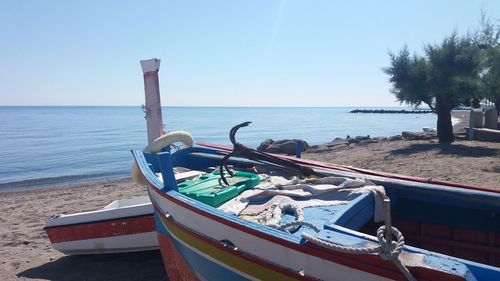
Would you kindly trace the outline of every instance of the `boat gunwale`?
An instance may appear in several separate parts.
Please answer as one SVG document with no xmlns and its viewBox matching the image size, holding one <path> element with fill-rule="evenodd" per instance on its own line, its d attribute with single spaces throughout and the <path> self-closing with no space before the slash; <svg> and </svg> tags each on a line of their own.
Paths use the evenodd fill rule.
<svg viewBox="0 0 500 281">
<path fill-rule="evenodd" d="M 123 217 L 111 218 L 102 220 L 98 220 L 85 222 L 74 223 L 49 226 L 44 226 L 43 230 L 51 229 L 68 227 L 82 225 L 88 224 L 92 224 L 104 222 L 118 221 L 120 220 L 133 219 L 137 218 L 154 216 L 154 214 L 149 214 L 135 215 Z M 54 219 L 58 219 L 56 218 L 49 218 L 48 220 Z"/>
</svg>

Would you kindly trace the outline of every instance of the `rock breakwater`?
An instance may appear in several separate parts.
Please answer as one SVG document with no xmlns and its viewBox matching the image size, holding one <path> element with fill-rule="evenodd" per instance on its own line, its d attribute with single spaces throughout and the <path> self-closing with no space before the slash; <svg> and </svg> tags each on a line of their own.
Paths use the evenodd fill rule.
<svg viewBox="0 0 500 281">
<path fill-rule="evenodd" d="M 380 136 L 376 137 L 370 137 L 369 135 L 352 137 L 348 135 L 346 138 L 336 138 L 329 142 L 317 145 L 310 145 L 305 141 L 303 141 L 302 152 L 313 153 L 318 153 L 336 150 L 340 150 L 349 147 L 366 145 L 372 143 L 412 140 L 430 140 L 438 138 L 436 132 L 415 132 L 403 131 L 400 135 L 396 135 L 388 137 L 384 137 Z M 297 147 L 296 142 L 298 140 L 286 139 L 275 141 L 271 139 L 267 139 L 258 146 L 257 150 L 270 153 L 293 155 L 295 155 Z"/>
</svg>

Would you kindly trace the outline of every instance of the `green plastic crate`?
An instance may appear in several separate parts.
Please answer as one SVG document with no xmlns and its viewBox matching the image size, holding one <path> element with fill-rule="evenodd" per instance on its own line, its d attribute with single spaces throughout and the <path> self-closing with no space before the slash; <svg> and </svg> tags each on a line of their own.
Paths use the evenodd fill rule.
<svg viewBox="0 0 500 281">
<path fill-rule="evenodd" d="M 177 185 L 180 193 L 201 202 L 214 207 L 219 206 L 231 199 L 237 196 L 246 190 L 254 187 L 259 184 L 260 180 L 257 174 L 246 172 L 235 172 L 234 178 L 227 176 L 226 178 L 230 186 L 220 185 L 221 181 L 220 180 L 220 174 L 218 171 L 213 173 L 204 175 L 195 180 L 187 180 Z"/>
</svg>

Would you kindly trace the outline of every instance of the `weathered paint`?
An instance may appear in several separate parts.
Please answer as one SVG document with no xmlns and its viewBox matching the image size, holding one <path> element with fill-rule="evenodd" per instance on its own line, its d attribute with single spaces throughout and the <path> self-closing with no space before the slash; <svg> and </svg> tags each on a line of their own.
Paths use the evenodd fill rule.
<svg viewBox="0 0 500 281">
<path fill-rule="evenodd" d="M 156 231 L 153 214 L 141 216 L 109 220 L 105 221 L 89 222 L 70 225 L 51 227 L 46 227 L 45 230 L 51 243 L 56 243 L 72 241 L 83 240 L 98 238 L 119 236 Z"/>
<path fill-rule="evenodd" d="M 161 253 L 163 258 L 164 266 L 170 281 L 197 281 L 199 280 L 188 265 L 186 263 L 181 255 L 177 250 L 171 240 L 171 238 L 166 235 L 158 234 L 158 239 Z"/>
<path fill-rule="evenodd" d="M 145 92 L 145 110 L 147 123 L 148 139 L 148 143 L 152 143 L 155 139 L 162 135 L 163 131 L 161 104 L 159 86 L 159 78 L 158 74 L 160 63 L 160 59 L 151 59 L 149 60 L 141 60 L 140 62 L 143 72 Z"/>
</svg>

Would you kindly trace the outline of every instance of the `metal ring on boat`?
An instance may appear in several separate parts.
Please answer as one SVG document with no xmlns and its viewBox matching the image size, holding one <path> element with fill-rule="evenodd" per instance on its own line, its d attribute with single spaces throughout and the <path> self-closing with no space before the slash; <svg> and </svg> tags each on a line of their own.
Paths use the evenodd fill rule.
<svg viewBox="0 0 500 281">
<path fill-rule="evenodd" d="M 181 143 L 185 147 L 189 147 L 193 146 L 193 139 L 191 134 L 187 132 L 183 131 L 173 131 L 161 136 L 144 148 L 143 152 L 153 153 L 157 153 L 162 151 L 166 147 L 175 143 Z M 143 185 L 147 185 L 147 182 L 144 176 L 135 162 L 132 167 L 131 172 L 132 179 L 135 184 Z"/>
</svg>

